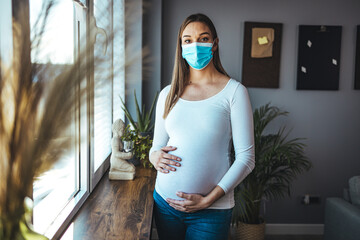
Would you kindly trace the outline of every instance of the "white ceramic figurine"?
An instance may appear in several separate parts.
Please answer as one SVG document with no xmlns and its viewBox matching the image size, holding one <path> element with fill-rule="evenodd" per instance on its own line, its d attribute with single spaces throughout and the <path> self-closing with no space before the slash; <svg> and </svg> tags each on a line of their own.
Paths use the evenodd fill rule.
<svg viewBox="0 0 360 240">
<path fill-rule="evenodd" d="M 110 162 L 111 165 L 109 175 L 109 180 L 133 180 L 135 175 L 135 166 L 127 161 L 133 157 L 133 152 L 123 152 L 123 145 L 120 137 L 124 134 L 125 124 L 120 118 L 113 123 L 112 130 L 113 134 L 112 143 L 112 152 Z"/>
</svg>

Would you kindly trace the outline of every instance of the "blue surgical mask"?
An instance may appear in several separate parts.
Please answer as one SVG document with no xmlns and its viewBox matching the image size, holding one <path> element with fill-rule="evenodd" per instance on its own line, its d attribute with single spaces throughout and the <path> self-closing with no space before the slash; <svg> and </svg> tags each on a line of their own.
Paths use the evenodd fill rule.
<svg viewBox="0 0 360 240">
<path fill-rule="evenodd" d="M 213 43 L 204 43 L 194 42 L 194 43 L 182 45 L 182 56 L 188 63 L 192 68 L 199 70 L 201 70 L 206 67 L 209 63 L 213 56 L 212 49 Z"/>
</svg>

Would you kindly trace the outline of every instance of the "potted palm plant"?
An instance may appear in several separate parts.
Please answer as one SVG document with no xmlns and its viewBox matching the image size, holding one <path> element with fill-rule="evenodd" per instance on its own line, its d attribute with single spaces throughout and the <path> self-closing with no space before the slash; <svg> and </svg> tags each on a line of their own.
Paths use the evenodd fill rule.
<svg viewBox="0 0 360 240">
<path fill-rule="evenodd" d="M 276 133 L 265 134 L 264 131 L 268 124 L 276 118 L 280 116 L 286 116 L 289 112 L 283 111 L 276 107 L 267 104 L 254 111 L 254 127 L 255 149 L 255 157 L 256 165 L 253 170 L 235 190 L 235 198 L 236 206 L 234 209 L 232 222 L 235 229 L 235 239 L 264 239 L 265 235 L 265 220 L 260 214 L 260 207 L 263 199 L 271 200 L 283 198 L 287 195 L 290 196 L 291 183 L 301 172 L 308 171 L 311 167 L 311 162 L 309 162 L 304 153 L 305 144 L 302 142 L 302 138 L 287 139 L 289 132 L 285 131 L 285 127 L 281 127 Z M 233 150 L 231 155 L 235 156 Z"/>
</svg>

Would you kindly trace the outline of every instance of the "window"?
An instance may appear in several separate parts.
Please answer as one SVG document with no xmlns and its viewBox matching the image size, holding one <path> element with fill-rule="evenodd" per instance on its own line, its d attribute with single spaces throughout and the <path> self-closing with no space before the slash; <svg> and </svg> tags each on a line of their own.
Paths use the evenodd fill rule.
<svg viewBox="0 0 360 240">
<path fill-rule="evenodd" d="M 38 53 L 32 52 L 32 62 L 39 65 L 48 64 L 47 68 L 54 72 L 60 71 L 64 68 L 71 66 L 81 51 L 88 46 L 87 35 L 96 37 L 95 45 L 91 46 L 93 50 L 88 57 L 97 57 L 102 59 L 101 64 L 89 68 L 87 83 L 93 81 L 96 87 L 92 96 L 89 91 L 87 100 L 81 100 L 81 107 L 78 113 L 74 114 L 72 127 L 62 136 L 70 138 L 76 147 L 74 151 L 68 153 L 49 171 L 45 173 L 35 181 L 33 189 L 34 205 L 34 229 L 50 238 L 58 238 L 71 219 L 101 178 L 109 166 L 109 158 L 111 151 L 111 128 L 113 121 L 119 118 L 124 118 L 121 108 L 120 97 L 124 98 L 124 21 L 124 0 L 92 0 L 88 1 L 78 0 L 61 0 L 53 8 L 46 29 L 42 45 L 40 45 Z M 42 6 L 44 0 L 30 0 L 30 21 L 31 31 L 35 30 L 34 25 Z M 107 76 L 112 76 L 112 81 L 102 82 Z M 108 41 L 113 34 L 115 28 L 114 41 Z M 80 86 L 74 86 L 74 95 Z M 88 22 L 88 19 L 95 19 L 95 22 Z"/>
<path fill-rule="evenodd" d="M 92 110 L 94 113 L 92 124 L 94 131 L 94 136 L 91 140 L 93 153 L 90 167 L 91 175 L 90 189 L 93 190 L 105 171 L 109 166 L 109 159 L 111 151 L 112 122 L 121 117 L 124 121 L 124 115 L 121 115 L 121 104 L 120 97 L 124 98 L 125 77 L 124 72 L 124 66 L 125 62 L 124 51 L 125 47 L 124 30 L 125 21 L 124 16 L 124 0 L 94 0 L 90 6 L 92 10 L 96 26 L 92 26 L 91 29 L 96 37 L 94 49 L 94 56 L 101 59 L 101 64 L 94 66 L 93 80 L 96 87 L 92 104 Z M 102 81 L 112 74 L 113 82 L 104 82 Z M 108 41 L 108 37 L 113 37 L 113 41 Z"/>
<path fill-rule="evenodd" d="M 108 34 L 112 32 L 112 8 L 108 7 L 110 0 L 94 0 L 93 5 L 93 12 L 96 23 L 96 28 L 95 26 L 91 29 L 96 32 L 96 40 L 94 48 L 94 56 L 102 60 L 100 65 L 94 66 L 94 80 L 96 87 L 94 94 L 94 165 L 93 169 L 94 173 L 99 169 L 111 152 L 111 137 L 112 133 L 111 129 L 112 121 L 112 101 L 113 97 L 112 86 L 112 82 L 102 82 L 102 80 L 107 78 L 112 74 L 113 68 L 113 64 L 112 57 L 113 53 L 112 42 L 108 43 L 107 38 L 109 37 Z"/>
<path fill-rule="evenodd" d="M 61 160 L 56 163 L 53 168 L 35 180 L 33 187 L 33 198 L 34 202 L 33 217 L 34 228 L 41 233 L 46 233 L 61 211 L 65 208 L 68 203 L 79 191 L 79 159 L 75 151 L 70 151 L 65 153 Z M 53 8 L 44 33 L 41 44 L 36 50 L 31 53 L 32 63 L 38 65 L 43 65 L 48 64 L 46 68 L 47 74 L 43 77 L 49 77 L 44 81 L 50 81 L 60 72 L 64 69 L 74 64 L 74 14 L 72 1 L 59 1 Z M 36 0 L 30 2 L 30 26 L 32 30 L 32 38 L 34 38 L 34 34 L 37 30 L 35 24 L 43 5 L 42 1 Z M 73 116 L 72 124 L 67 132 L 62 137 L 67 138 L 71 138 L 72 145 L 76 145 L 77 137 L 75 134 L 78 127 L 75 116 Z"/>
<path fill-rule="evenodd" d="M 120 97 L 124 99 L 125 93 L 125 53 L 125 17 L 124 19 L 125 11 L 125 7 L 124 0 L 114 0 L 113 9 L 113 27 L 114 31 L 113 48 L 113 66 L 114 70 L 113 87 L 113 122 L 120 118 L 125 122 L 125 115 L 121 108 L 121 104 Z"/>
</svg>

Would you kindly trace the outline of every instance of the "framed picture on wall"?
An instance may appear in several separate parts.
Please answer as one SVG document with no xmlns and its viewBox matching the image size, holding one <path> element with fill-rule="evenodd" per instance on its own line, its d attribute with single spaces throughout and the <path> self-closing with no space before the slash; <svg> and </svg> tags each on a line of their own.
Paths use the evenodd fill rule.
<svg viewBox="0 0 360 240">
<path fill-rule="evenodd" d="M 360 90 L 360 25 L 358 25 L 357 28 L 356 49 L 356 53 L 355 68 L 355 81 L 354 88 L 358 90 Z"/>
<path fill-rule="evenodd" d="M 243 55 L 242 78 L 242 84 L 247 87 L 270 88 L 279 88 L 280 57 L 282 30 L 282 23 L 245 22 L 244 35 Z"/>
<path fill-rule="evenodd" d="M 297 90 L 338 90 L 339 86 L 340 53 L 342 26 L 306 25 L 300 25 L 299 28 L 298 53 L 297 76 Z"/>
</svg>

